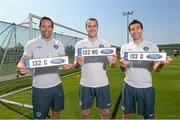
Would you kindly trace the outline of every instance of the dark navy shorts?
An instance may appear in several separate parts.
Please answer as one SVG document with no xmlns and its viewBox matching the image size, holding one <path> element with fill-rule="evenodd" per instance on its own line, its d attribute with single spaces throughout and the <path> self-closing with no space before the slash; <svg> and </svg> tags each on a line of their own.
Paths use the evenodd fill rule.
<svg viewBox="0 0 180 120">
<path fill-rule="evenodd" d="M 123 87 L 121 93 L 122 91 L 122 105 L 121 107 L 123 111 L 125 114 L 128 113 L 136 113 L 136 103 L 137 101 L 138 109 L 138 113 L 139 115 L 143 115 L 145 119 L 149 119 L 154 118 L 154 113 L 155 97 L 155 91 L 153 87 L 145 88 L 136 88 L 129 86 L 126 82 Z"/>
<path fill-rule="evenodd" d="M 107 109 L 109 108 L 111 104 L 110 99 L 110 92 L 109 85 L 102 87 L 95 88 L 85 87 L 81 85 L 80 88 L 80 105 L 82 109 L 87 109 L 91 108 L 93 104 L 94 98 L 96 98 L 96 106 L 101 109 Z"/>
<path fill-rule="evenodd" d="M 47 117 L 49 109 L 51 108 L 52 111 L 57 111 L 57 112 L 63 109 L 64 109 L 64 96 L 63 87 L 61 83 L 60 85 L 54 86 L 56 87 L 48 88 L 37 88 L 33 87 L 32 92 L 32 96 L 33 112 L 33 116 L 38 119 L 45 119 Z"/>
</svg>

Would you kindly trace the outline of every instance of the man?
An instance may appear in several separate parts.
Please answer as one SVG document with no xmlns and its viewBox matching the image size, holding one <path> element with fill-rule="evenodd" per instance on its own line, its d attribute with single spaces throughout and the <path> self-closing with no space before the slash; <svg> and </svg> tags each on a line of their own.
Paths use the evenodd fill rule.
<svg viewBox="0 0 180 120">
<path fill-rule="evenodd" d="M 32 96 L 33 112 L 33 116 L 37 119 L 44 119 L 47 117 L 49 109 L 51 108 L 52 112 L 51 118 L 54 119 L 58 119 L 59 117 L 59 111 L 63 109 L 64 109 L 64 96 L 63 87 L 61 83 L 61 81 L 59 77 L 59 67 L 57 66 L 52 66 L 54 67 L 49 67 L 39 68 L 33 69 L 32 80 L 33 78 L 32 85 Z M 41 34 L 41 36 L 29 41 L 28 42 L 25 47 L 23 55 L 20 61 L 17 66 L 17 70 L 21 73 L 19 74 L 25 75 L 28 71 L 25 67 L 24 62 L 26 59 L 39 58 L 45 58 L 52 57 L 65 56 L 65 51 L 62 43 L 61 43 L 53 38 L 52 37 L 53 30 L 54 26 L 53 22 L 50 18 L 46 17 L 41 18 L 39 27 Z M 67 65 L 63 65 L 65 70 L 70 68 L 71 66 Z"/>
<path fill-rule="evenodd" d="M 165 64 L 169 64 L 172 59 L 168 56 L 166 61 L 151 62 L 149 61 L 127 61 L 123 59 L 124 55 L 124 52 L 159 52 L 159 51 L 158 47 L 154 44 L 150 42 L 144 41 L 142 37 L 143 31 L 143 26 L 141 22 L 137 20 L 133 20 L 129 25 L 128 29 L 133 39 L 133 41 L 128 44 L 122 46 L 121 50 L 121 54 L 120 67 L 122 71 L 125 71 L 126 75 L 125 79 L 123 80 L 125 81 L 124 85 L 122 89 L 122 106 L 121 106 L 124 113 L 123 118 L 124 119 L 130 119 L 131 117 L 131 113 L 135 113 L 136 111 L 136 103 L 137 101 L 138 109 L 138 114 L 142 115 L 145 119 L 152 119 L 154 116 L 155 93 L 155 91 L 152 85 L 152 76 L 151 74 L 153 69 L 156 71 L 160 71 L 160 70 Z"/>
<path fill-rule="evenodd" d="M 98 31 L 98 21 L 94 18 L 89 18 L 86 22 L 86 30 L 88 34 L 88 37 L 83 40 L 78 42 L 75 47 L 75 62 L 74 62 L 76 67 L 82 66 L 80 85 L 80 106 L 82 110 L 81 114 L 81 118 L 84 119 L 89 119 L 90 111 L 93 104 L 93 101 L 95 97 L 96 99 L 96 105 L 100 110 L 103 119 L 109 119 L 109 108 L 111 103 L 110 100 L 110 95 L 108 77 L 107 79 L 106 71 L 107 61 L 109 61 L 110 65 L 111 65 L 115 64 L 116 59 L 116 55 L 105 57 L 107 56 L 97 56 L 79 57 L 77 52 L 79 47 L 80 48 L 95 48 L 110 47 L 110 45 L 106 42 L 98 37 L 97 33 Z"/>
</svg>

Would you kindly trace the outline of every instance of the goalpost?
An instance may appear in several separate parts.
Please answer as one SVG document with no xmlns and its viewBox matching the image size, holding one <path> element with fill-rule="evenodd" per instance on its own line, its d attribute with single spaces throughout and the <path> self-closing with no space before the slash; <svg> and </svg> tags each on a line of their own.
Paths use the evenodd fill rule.
<svg viewBox="0 0 180 120">
<path fill-rule="evenodd" d="M 40 35 L 39 26 L 39 22 L 41 18 L 41 17 L 30 13 L 28 18 L 24 21 L 22 23 L 18 24 L 13 23 L 13 24 L 1 21 L 0 22 L 0 42 L 1 40 L 0 45 L 0 77 L 0 102 L 6 104 L 11 104 L 31 109 L 33 108 L 31 102 L 32 98 L 31 97 L 31 81 L 30 74 L 25 77 L 18 76 L 20 75 L 16 73 L 16 66 L 18 62 L 22 55 L 24 46 L 28 40 L 30 40 Z M 69 56 L 70 60 L 69 62 L 72 63 L 73 61 L 75 43 L 80 40 L 87 36 L 87 34 L 72 28 L 63 25 L 58 23 L 54 22 L 54 26 L 53 37 L 63 43 L 65 47 L 66 53 Z M 72 73 L 74 74 L 69 74 L 71 75 L 76 74 L 78 73 Z M 63 77 L 68 77 L 68 75 L 67 75 Z"/>
</svg>

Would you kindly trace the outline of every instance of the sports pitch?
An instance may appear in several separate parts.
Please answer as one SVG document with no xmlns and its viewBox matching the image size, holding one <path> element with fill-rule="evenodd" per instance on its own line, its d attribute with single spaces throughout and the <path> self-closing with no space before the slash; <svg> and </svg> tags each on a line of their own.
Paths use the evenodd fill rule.
<svg viewBox="0 0 180 120">
<path fill-rule="evenodd" d="M 156 92 L 155 114 L 155 119 L 180 119 L 180 101 L 179 103 L 180 97 L 180 57 L 176 59 L 169 65 L 164 67 L 161 72 L 157 73 L 153 72 L 153 82 Z M 61 119 L 79 119 L 80 117 L 79 96 L 79 81 L 80 77 L 79 74 L 78 74 L 63 79 L 63 84 L 65 96 L 65 108 L 60 114 Z M 115 68 L 109 68 L 108 71 L 107 71 L 110 83 L 111 100 L 110 117 L 113 119 L 121 119 L 122 117 L 122 112 L 120 106 L 121 97 L 120 94 L 121 87 L 123 84 L 124 73 L 120 71 L 118 63 Z M 29 119 L 33 118 L 32 115 L 32 110 L 11 105 L 0 104 L 0 119 Z M 31 89 L 27 91 L 26 90 L 26 95 L 25 97 L 23 93 L 19 93 L 18 96 L 12 96 L 8 99 L 18 99 L 19 101 L 24 100 L 28 103 L 31 103 Z M 98 110 L 95 105 L 95 101 L 94 100 L 94 105 L 91 111 L 91 115 L 90 118 L 95 119 L 100 119 L 101 117 Z M 133 115 L 133 119 L 139 118 L 143 118 L 137 115 Z"/>
</svg>

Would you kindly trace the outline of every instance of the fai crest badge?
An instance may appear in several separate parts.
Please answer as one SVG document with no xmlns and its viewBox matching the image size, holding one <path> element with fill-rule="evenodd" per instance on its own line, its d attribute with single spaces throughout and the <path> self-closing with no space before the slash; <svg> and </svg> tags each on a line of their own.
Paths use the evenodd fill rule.
<svg viewBox="0 0 180 120">
<path fill-rule="evenodd" d="M 100 43 L 99 48 L 104 48 L 104 46 L 105 45 L 101 44 Z"/>
<path fill-rule="evenodd" d="M 149 51 L 149 47 L 146 46 L 143 48 L 145 52 Z"/>
<path fill-rule="evenodd" d="M 55 49 L 58 49 L 59 47 L 56 43 L 54 46 Z"/>
</svg>

